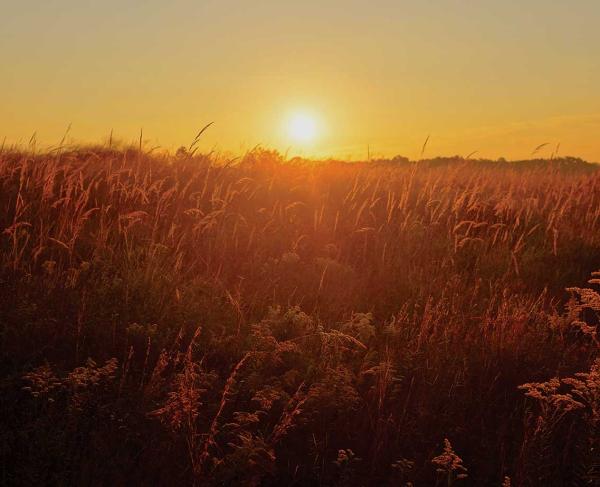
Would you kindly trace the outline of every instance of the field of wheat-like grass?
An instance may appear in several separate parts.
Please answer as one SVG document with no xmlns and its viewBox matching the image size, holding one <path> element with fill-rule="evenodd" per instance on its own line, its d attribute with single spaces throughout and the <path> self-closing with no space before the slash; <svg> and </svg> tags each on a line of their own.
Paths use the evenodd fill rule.
<svg viewBox="0 0 600 487">
<path fill-rule="evenodd" d="M 600 368 L 597 331 L 600 315 L 600 296 L 595 292 L 600 266 L 600 170 L 573 158 L 516 163 L 454 159 L 372 161 L 368 163 L 286 161 L 274 152 L 256 150 L 231 163 L 209 155 L 153 155 L 130 149 L 80 149 L 39 154 L 10 151 L 0 154 L 0 483 L 7 485 L 523 485 L 592 485 L 600 479 Z"/>
</svg>

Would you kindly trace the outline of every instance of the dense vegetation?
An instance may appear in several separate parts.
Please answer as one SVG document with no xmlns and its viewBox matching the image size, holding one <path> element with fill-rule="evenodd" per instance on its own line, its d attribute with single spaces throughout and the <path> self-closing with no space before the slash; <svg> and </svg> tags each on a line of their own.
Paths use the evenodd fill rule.
<svg viewBox="0 0 600 487">
<path fill-rule="evenodd" d="M 569 159 L 517 163 L 442 159 L 415 163 L 400 159 L 365 163 L 286 161 L 273 152 L 256 151 L 230 163 L 180 150 L 176 156 L 151 155 L 132 150 L 82 149 L 41 154 L 4 151 L 0 156 L 0 479 L 2 485 L 425 485 L 591 485 L 595 481 L 600 438 L 600 368 L 597 333 L 600 299 L 587 281 L 600 266 L 600 173 L 591 165 Z"/>
</svg>

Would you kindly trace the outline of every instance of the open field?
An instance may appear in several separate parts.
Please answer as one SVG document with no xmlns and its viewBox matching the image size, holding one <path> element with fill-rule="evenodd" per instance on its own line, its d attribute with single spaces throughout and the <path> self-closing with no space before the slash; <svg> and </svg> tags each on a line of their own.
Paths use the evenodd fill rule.
<svg viewBox="0 0 600 487">
<path fill-rule="evenodd" d="M 362 163 L 284 161 L 275 153 L 257 150 L 230 164 L 207 156 L 165 156 L 95 148 L 36 155 L 17 152 L 0 153 L 0 483 L 4 485 L 437 485 L 593 485 L 600 444 L 600 366 L 596 331 L 600 310 L 592 272 L 600 270 L 600 171 L 573 158 L 516 163 L 443 159 L 413 163 L 403 160 Z"/>
</svg>

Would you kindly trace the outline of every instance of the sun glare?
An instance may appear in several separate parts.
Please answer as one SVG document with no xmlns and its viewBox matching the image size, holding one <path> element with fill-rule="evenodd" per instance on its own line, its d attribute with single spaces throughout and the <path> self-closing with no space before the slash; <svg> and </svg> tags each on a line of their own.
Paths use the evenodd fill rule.
<svg viewBox="0 0 600 487">
<path fill-rule="evenodd" d="M 298 143 L 308 143 L 313 141 L 317 135 L 317 125 L 314 118 L 307 114 L 303 113 L 296 113 L 290 117 L 289 121 L 288 130 L 289 135 L 292 140 Z"/>
</svg>

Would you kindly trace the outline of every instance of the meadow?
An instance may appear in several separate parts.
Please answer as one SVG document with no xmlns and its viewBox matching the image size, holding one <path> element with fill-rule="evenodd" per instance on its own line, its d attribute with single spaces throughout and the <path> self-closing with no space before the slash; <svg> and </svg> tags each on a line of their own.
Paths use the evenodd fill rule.
<svg viewBox="0 0 600 487">
<path fill-rule="evenodd" d="M 174 155 L 150 154 L 139 149 L 81 148 L 38 153 L 4 149 L 0 156 L 0 477 L 1 485 L 376 485 L 389 486 L 474 485 L 506 486 L 600 485 L 600 368 L 598 339 L 600 264 L 600 173 L 595 166 L 573 158 L 512 162 L 443 158 L 413 162 L 401 158 L 363 162 L 287 160 L 275 152 L 257 149 L 235 160 L 181 150 Z"/>
</svg>

